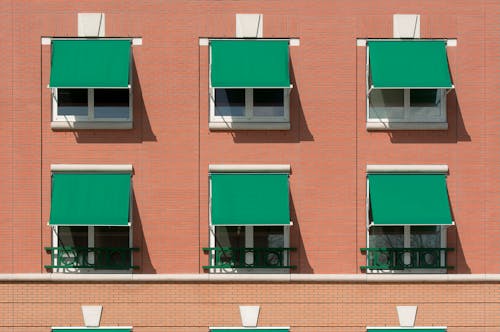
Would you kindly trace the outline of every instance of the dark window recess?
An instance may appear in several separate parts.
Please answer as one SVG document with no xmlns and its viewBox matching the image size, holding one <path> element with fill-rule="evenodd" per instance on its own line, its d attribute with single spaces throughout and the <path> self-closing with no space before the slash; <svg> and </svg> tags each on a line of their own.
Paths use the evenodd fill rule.
<svg viewBox="0 0 500 332">
<path fill-rule="evenodd" d="M 215 116 L 245 116 L 245 89 L 215 89 Z"/>
</svg>

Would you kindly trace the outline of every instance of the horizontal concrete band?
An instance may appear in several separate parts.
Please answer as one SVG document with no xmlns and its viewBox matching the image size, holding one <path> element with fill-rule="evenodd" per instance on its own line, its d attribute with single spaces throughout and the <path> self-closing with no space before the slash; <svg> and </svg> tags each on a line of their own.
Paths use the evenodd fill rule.
<svg viewBox="0 0 500 332">
<path fill-rule="evenodd" d="M 0 274 L 0 282 L 35 282 L 39 281 L 44 282 L 118 282 L 293 282 L 328 282 L 339 283 L 343 282 L 364 283 L 377 283 L 382 282 L 405 283 L 409 282 L 426 283 L 451 283 L 455 282 L 466 283 L 483 283 L 500 282 L 500 274 L 424 274 L 406 275 L 358 274 L 246 274 L 135 274 L 88 274 L 38 273 L 22 273 L 18 274 Z"/>
<path fill-rule="evenodd" d="M 410 173 L 408 172 L 417 173 L 448 173 L 449 170 L 448 165 L 367 165 L 366 170 L 367 173 Z"/>
<path fill-rule="evenodd" d="M 133 170 L 133 166 L 130 164 L 114 164 L 116 165 L 108 164 L 109 165 L 103 164 L 51 164 L 51 172 L 107 172 L 105 171 L 114 172 L 118 172 L 131 173 Z"/>
<path fill-rule="evenodd" d="M 277 172 L 290 173 L 291 167 L 289 164 L 213 164 L 209 166 L 209 172 L 214 173 L 237 172 Z"/>
</svg>

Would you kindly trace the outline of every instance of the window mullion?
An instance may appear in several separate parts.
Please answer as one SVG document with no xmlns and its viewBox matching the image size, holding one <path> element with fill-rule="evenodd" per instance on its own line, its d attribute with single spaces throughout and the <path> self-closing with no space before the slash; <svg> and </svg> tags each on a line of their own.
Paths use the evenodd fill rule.
<svg viewBox="0 0 500 332">
<path fill-rule="evenodd" d="M 404 228 L 404 248 L 410 248 L 411 244 L 411 226 L 405 225 Z"/>
<path fill-rule="evenodd" d="M 93 121 L 95 119 L 94 112 L 94 89 L 88 89 L 88 112 L 89 120 Z"/>
<path fill-rule="evenodd" d="M 252 226 L 245 226 L 245 248 L 254 248 L 254 227 Z M 245 263 L 249 265 L 250 265 L 254 263 L 254 254 L 251 250 L 248 252 L 244 249 L 245 255 Z"/>
<path fill-rule="evenodd" d="M 410 121 L 410 89 L 404 89 L 404 115 L 405 121 Z"/>
<path fill-rule="evenodd" d="M 245 111 L 247 119 L 252 119 L 253 117 L 253 89 L 249 88 L 245 89 Z"/>
</svg>

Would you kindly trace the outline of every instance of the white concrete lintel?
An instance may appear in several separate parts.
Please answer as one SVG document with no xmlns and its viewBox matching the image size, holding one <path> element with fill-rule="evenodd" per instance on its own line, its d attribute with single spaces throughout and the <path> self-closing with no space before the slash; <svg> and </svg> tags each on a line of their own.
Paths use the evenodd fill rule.
<svg viewBox="0 0 500 332">
<path fill-rule="evenodd" d="M 242 172 L 244 173 L 248 172 L 250 173 L 254 172 L 265 173 L 271 173 L 275 172 L 286 173 L 290 173 L 291 167 L 289 164 L 210 164 L 209 167 L 209 172 L 212 173 Z"/>
<path fill-rule="evenodd" d="M 448 173 L 449 169 L 448 165 L 441 164 L 443 165 L 367 165 L 366 170 L 367 173 L 444 173 Z"/>
<path fill-rule="evenodd" d="M 209 44 L 209 39 L 207 38 L 199 38 L 199 46 L 208 46 Z"/>
<path fill-rule="evenodd" d="M 41 37 L 41 45 L 51 45 L 51 40 L 53 40 L 49 37 Z"/>
<path fill-rule="evenodd" d="M 356 46 L 361 47 L 366 47 L 367 41 L 366 39 L 362 39 L 358 38 L 356 41 Z"/>
<path fill-rule="evenodd" d="M 300 46 L 300 39 L 298 38 L 291 38 L 289 41 L 289 46 L 291 47 L 295 47 Z"/>
<path fill-rule="evenodd" d="M 143 38 L 141 37 L 135 37 L 137 38 L 132 38 L 132 45 L 136 46 L 140 46 L 143 45 Z"/>
<path fill-rule="evenodd" d="M 500 282 L 500 274 L 238 274 L 201 274 L 196 273 L 190 274 L 90 274 L 53 273 L 18 273 L 14 274 L 0 274 L 0 282 L 24 282 L 29 281 L 38 282 L 99 282 L 103 281 L 118 282 L 176 282 L 180 281 L 205 282 L 232 282 L 236 281 L 241 282 L 308 282 L 312 283 L 323 282 L 343 283 L 347 282 L 364 283 L 377 283 L 381 282 L 406 283 L 410 282 L 421 283 L 496 283 Z"/>
<path fill-rule="evenodd" d="M 373 327 L 369 326 L 365 328 L 371 330 L 379 330 L 377 329 L 386 330 L 395 330 L 395 332 L 397 332 L 397 330 L 405 329 L 409 329 L 408 328 L 400 327 Z M 416 327 L 412 327 L 412 329 L 416 330 L 435 329 L 445 329 L 446 331 L 447 327 L 445 326 L 414 326 Z"/>
<path fill-rule="evenodd" d="M 106 164 L 108 165 L 102 164 L 51 164 L 51 172 L 118 172 L 131 173 L 133 170 L 133 166 L 130 164 Z"/>
<path fill-rule="evenodd" d="M 447 39 L 447 47 L 457 47 L 457 39 Z"/>
</svg>

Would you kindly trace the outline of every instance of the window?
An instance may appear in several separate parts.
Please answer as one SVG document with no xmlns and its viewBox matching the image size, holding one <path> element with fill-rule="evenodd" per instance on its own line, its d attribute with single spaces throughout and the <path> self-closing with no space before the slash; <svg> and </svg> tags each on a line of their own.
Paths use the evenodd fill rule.
<svg viewBox="0 0 500 332">
<path fill-rule="evenodd" d="M 52 128 L 57 129 L 127 129 L 132 127 L 132 97 L 130 67 L 130 50 L 131 40 L 125 40 L 87 39 L 77 40 L 54 39 L 52 43 L 52 65 L 50 83 L 52 90 Z"/>
<path fill-rule="evenodd" d="M 290 223 L 289 200 L 289 188 L 288 184 L 289 170 L 289 165 L 265 165 L 269 169 L 264 173 L 262 167 L 251 165 L 210 165 L 210 248 L 203 248 L 208 254 L 209 264 L 203 267 L 211 272 L 251 272 L 257 269 L 268 269 L 273 272 L 287 272 L 294 267 L 290 265 L 290 241 L 289 237 Z"/>
<path fill-rule="evenodd" d="M 416 272 L 420 271 L 441 273 L 452 267 L 446 264 L 446 258 L 447 252 L 453 250 L 446 247 L 446 228 L 453 224 L 449 204 L 445 174 L 431 174 L 393 173 L 389 172 L 368 174 L 367 189 L 367 241 L 368 247 L 361 250 L 367 254 L 367 265 L 361 267 L 371 272 Z"/>
<path fill-rule="evenodd" d="M 127 270 L 133 268 L 132 263 L 132 252 L 130 244 L 131 235 L 129 227 L 97 226 L 54 226 L 53 246 L 58 250 L 54 250 L 55 255 L 54 260 L 57 272 L 81 272 L 87 270 L 91 271 L 100 270 Z"/>
<path fill-rule="evenodd" d="M 132 252 L 138 249 L 132 247 L 131 238 L 131 165 L 52 165 L 52 193 L 49 225 L 53 227 L 52 247 L 45 248 L 51 253 L 51 264 L 45 266 L 55 272 L 77 272 L 115 270 L 129 270 L 137 267 L 132 264 Z"/>
<path fill-rule="evenodd" d="M 410 41 L 369 41 L 367 49 L 367 129 L 447 129 L 446 98 L 447 91 L 453 88 L 449 71 L 446 53 L 446 43 L 442 41 L 429 41 L 414 40 Z"/>
<path fill-rule="evenodd" d="M 257 268 L 262 269 L 289 268 L 288 263 L 289 254 L 287 249 L 289 241 L 289 226 L 214 226 L 215 232 L 215 255 L 213 258 L 214 266 L 224 269 L 253 269 Z"/>
<path fill-rule="evenodd" d="M 211 122 L 289 122 L 289 89 L 222 89 L 212 89 L 214 98 L 211 101 Z"/>
<path fill-rule="evenodd" d="M 131 121 L 132 117 L 132 101 L 130 89 L 81 89 L 53 88 L 53 117 L 54 121 L 68 121 L 72 122 L 79 121 Z"/>
<path fill-rule="evenodd" d="M 290 89 L 288 40 L 211 40 L 210 45 L 211 54 L 210 83 L 210 129 L 289 129 L 289 101 Z"/>
</svg>

